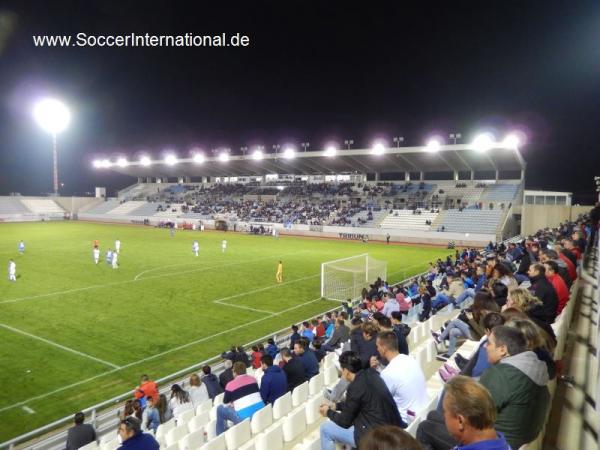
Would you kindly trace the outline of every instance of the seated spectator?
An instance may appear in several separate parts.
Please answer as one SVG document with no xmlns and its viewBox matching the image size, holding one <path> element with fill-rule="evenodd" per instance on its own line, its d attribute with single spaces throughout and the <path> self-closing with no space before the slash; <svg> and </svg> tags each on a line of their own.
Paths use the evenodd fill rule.
<svg viewBox="0 0 600 450">
<path fill-rule="evenodd" d="M 372 367 L 376 369 L 382 369 L 380 374 L 393 398 L 403 421 L 409 423 L 409 416 L 415 416 L 428 405 L 428 399 L 425 376 L 418 362 L 413 358 L 399 353 L 395 333 L 386 331 L 380 333 L 377 337 L 377 349 L 382 358 L 387 361 L 387 366 L 383 369 L 376 359 L 372 359 Z"/>
<path fill-rule="evenodd" d="M 246 367 L 243 362 L 239 361 L 233 364 L 234 380 L 228 383 L 226 387 L 223 399 L 223 404 L 218 406 L 217 411 L 217 418 L 216 429 L 217 435 L 222 434 L 226 429 L 227 420 L 235 424 L 247 419 L 251 418 L 254 413 L 264 407 L 264 403 L 261 397 L 258 385 L 254 377 L 246 374 Z"/>
<path fill-rule="evenodd" d="M 273 404 L 275 400 L 285 394 L 288 389 L 288 384 L 285 372 L 278 366 L 273 366 L 273 358 L 267 354 L 262 356 L 261 361 L 261 366 L 264 373 L 261 380 L 260 391 L 261 398 L 265 404 Z"/>
<path fill-rule="evenodd" d="M 290 343 L 289 348 L 293 348 L 296 341 L 301 337 L 299 333 L 298 332 L 298 326 L 296 325 L 292 325 L 291 330 L 292 328 L 292 333 L 290 337 Z"/>
<path fill-rule="evenodd" d="M 461 279 L 457 277 L 451 272 L 447 272 L 446 276 L 448 284 L 448 288 L 441 292 L 436 295 L 432 300 L 432 309 L 437 310 L 452 302 L 454 302 L 458 296 L 462 294 L 464 290 L 464 284 Z"/>
<path fill-rule="evenodd" d="M 427 281 L 427 284 L 419 287 L 420 301 L 423 305 L 421 314 L 419 316 L 419 321 L 423 322 L 429 318 L 431 314 L 432 304 L 432 299 L 435 294 L 435 288 L 432 287 L 431 281 Z"/>
<path fill-rule="evenodd" d="M 282 348 L 280 352 L 282 358 L 283 366 L 282 368 L 286 375 L 288 386 L 287 390 L 291 392 L 294 388 L 303 383 L 307 380 L 305 372 L 304 366 L 299 358 L 294 358 L 292 354 L 288 348 Z"/>
<path fill-rule="evenodd" d="M 194 405 L 192 403 L 188 392 L 182 389 L 178 384 L 174 384 L 171 388 L 171 397 L 170 395 L 169 405 L 173 413 L 173 416 L 177 419 L 183 412 L 194 409 Z"/>
<path fill-rule="evenodd" d="M 152 431 L 156 434 L 156 431 L 161 422 L 160 417 L 160 413 L 157 407 L 155 407 L 155 403 L 153 397 L 149 396 L 147 398 L 146 407 L 143 412 L 142 419 L 142 431 Z"/>
<path fill-rule="evenodd" d="M 224 362 L 224 369 L 219 376 L 219 385 L 224 389 L 227 384 L 228 383 L 234 379 L 232 368 L 233 364 L 231 360 L 227 359 Z"/>
<path fill-rule="evenodd" d="M 294 353 L 296 357 L 300 360 L 304 368 L 305 376 L 306 379 L 310 379 L 313 376 L 319 374 L 319 364 L 317 359 L 313 351 L 309 347 L 309 343 L 307 339 L 303 338 L 296 342 L 294 349 Z"/>
<path fill-rule="evenodd" d="M 342 378 L 349 382 L 345 402 L 336 405 L 326 404 L 321 405 L 320 410 L 321 415 L 331 419 L 320 426 L 321 446 L 322 450 L 335 450 L 336 443 L 346 444 L 352 447 L 359 447 L 363 436 L 371 429 L 381 425 L 392 425 L 405 427 L 392 396 L 378 373 L 372 369 L 363 370 L 361 361 L 357 354 L 351 351 L 342 353 L 340 357 L 340 364 L 342 372 Z"/>
<path fill-rule="evenodd" d="M 407 431 L 395 426 L 387 425 L 371 429 L 362 439 L 358 450 L 422 450 L 422 448 L 418 441 L 411 436 Z"/>
<path fill-rule="evenodd" d="M 381 312 L 387 317 L 391 317 L 391 314 L 395 311 L 400 311 L 400 305 L 398 301 L 399 296 L 403 302 L 404 300 L 404 295 L 399 290 L 395 297 L 390 297 L 390 295 L 386 293 L 383 298 L 384 306 Z"/>
<path fill-rule="evenodd" d="M 312 346 L 313 348 L 313 352 L 316 358 L 318 363 L 320 364 L 327 352 L 323 349 L 322 348 L 322 344 L 320 339 L 315 339 Z"/>
<path fill-rule="evenodd" d="M 551 340 L 545 338 L 546 333 L 533 322 L 529 319 L 522 319 L 512 318 L 511 320 L 506 322 L 506 325 L 518 329 L 525 336 L 527 350 L 535 353 L 539 360 L 545 363 L 548 371 L 549 378 L 553 380 L 556 376 L 557 368 L 552 353 L 554 346 Z"/>
<path fill-rule="evenodd" d="M 551 283 L 546 279 L 545 272 L 545 268 L 542 264 L 536 263 L 529 266 L 528 275 L 531 281 L 531 285 L 530 292 L 543 302 L 538 315 L 538 317 L 542 320 L 548 323 L 553 323 L 557 315 L 558 303 L 558 296 Z"/>
<path fill-rule="evenodd" d="M 195 408 L 201 404 L 205 401 L 209 399 L 208 391 L 205 385 L 197 374 L 193 374 L 190 378 L 189 382 L 190 386 L 188 393 L 191 401 L 194 407 Z"/>
<path fill-rule="evenodd" d="M 151 434 L 142 432 L 141 427 L 141 421 L 133 417 L 129 417 L 121 421 L 118 430 L 118 436 L 122 443 L 118 450 L 125 450 L 129 449 L 136 450 L 159 450 L 159 444 Z"/>
<path fill-rule="evenodd" d="M 376 341 L 378 330 L 378 326 L 376 322 L 372 321 L 368 321 L 361 325 L 362 337 L 362 342 L 360 345 L 357 353 L 362 362 L 364 369 L 370 367 L 370 359 L 372 356 L 379 357 L 377 350 Z M 351 351 L 356 351 L 353 347 Z"/>
<path fill-rule="evenodd" d="M 350 334 L 349 328 L 346 326 L 343 318 L 338 318 L 335 322 L 335 328 L 331 337 L 322 347 L 323 350 L 328 351 L 332 351 L 335 349 L 339 348 L 340 345 L 349 340 Z"/>
<path fill-rule="evenodd" d="M 485 273 L 486 265 L 478 264 L 476 271 L 476 282 L 474 287 L 470 288 L 465 288 L 462 294 L 459 295 L 456 299 L 456 305 L 459 306 L 466 300 L 474 297 L 476 293 L 480 292 L 486 284 L 487 280 Z"/>
<path fill-rule="evenodd" d="M 498 305 L 501 309 L 506 303 L 507 299 L 509 290 L 507 285 L 501 282 L 495 282 L 492 286 L 491 293 L 494 300 Z"/>
<path fill-rule="evenodd" d="M 213 401 L 215 397 L 223 392 L 223 388 L 220 386 L 218 378 L 213 374 L 211 372 L 211 366 L 205 365 L 202 369 L 204 376 L 201 378 L 206 387 L 208 392 L 209 398 Z"/>
<path fill-rule="evenodd" d="M 92 442 L 96 441 L 96 433 L 92 425 L 83 423 L 85 418 L 83 412 L 77 412 L 74 417 L 74 426 L 68 430 L 66 446 L 66 450 L 76 450 Z"/>
<path fill-rule="evenodd" d="M 165 394 L 160 394 L 158 403 L 157 408 L 159 412 L 160 422 L 163 423 L 167 422 L 173 418 L 173 414 L 169 406 L 169 403 Z"/>
<path fill-rule="evenodd" d="M 387 316 L 378 317 L 377 321 L 379 326 L 380 332 L 385 331 L 390 331 L 394 333 L 397 339 L 398 352 L 405 355 L 409 355 L 409 349 L 406 337 L 410 331 L 410 327 L 401 323 L 402 314 L 399 312 L 393 312 L 391 321 Z"/>
<path fill-rule="evenodd" d="M 544 266 L 546 271 L 546 277 L 550 282 L 554 289 L 557 295 L 558 299 L 557 315 L 561 313 L 564 308 L 569 300 L 570 294 L 569 289 L 566 284 L 562 277 L 558 274 L 559 268 L 557 263 L 552 260 L 544 262 Z"/>
<path fill-rule="evenodd" d="M 254 369 L 257 369 L 261 367 L 261 359 L 263 355 L 259 350 L 259 346 L 255 345 L 253 346 L 252 347 L 252 362 L 251 364 Z"/>
<path fill-rule="evenodd" d="M 275 358 L 279 352 L 279 350 L 273 338 L 269 338 L 267 342 L 266 353 L 270 355 L 274 360 Z"/>
<path fill-rule="evenodd" d="M 157 384 L 148 377 L 148 375 L 142 375 L 140 385 L 135 391 L 134 395 L 136 399 L 144 399 L 149 395 L 153 397 L 157 402 L 159 396 Z"/>
<path fill-rule="evenodd" d="M 488 389 L 492 396 L 498 414 L 496 424 L 496 428 L 503 433 L 511 446 L 517 449 L 521 446 L 535 439 L 543 427 L 550 398 L 548 390 L 546 386 L 549 378 L 546 364 L 538 359 L 535 353 L 527 350 L 527 343 L 522 333 L 517 329 L 501 325 L 494 328 L 489 338 L 487 349 L 488 355 L 488 360 L 493 366 L 484 372 L 480 380 L 481 384 Z"/>
<path fill-rule="evenodd" d="M 315 335 L 313 331 L 310 326 L 309 322 L 305 321 L 302 325 L 300 332 L 300 336 L 306 339 L 310 342 L 314 339 Z M 294 347 L 295 349 L 295 344 Z"/>
<path fill-rule="evenodd" d="M 449 434 L 459 443 L 454 450 L 512 450 L 503 435 L 494 429 L 494 425 L 496 418 L 496 408 L 493 400 L 487 389 L 475 381 L 467 377 L 459 376 L 449 381 L 446 385 L 444 400 L 444 421 Z"/>
</svg>

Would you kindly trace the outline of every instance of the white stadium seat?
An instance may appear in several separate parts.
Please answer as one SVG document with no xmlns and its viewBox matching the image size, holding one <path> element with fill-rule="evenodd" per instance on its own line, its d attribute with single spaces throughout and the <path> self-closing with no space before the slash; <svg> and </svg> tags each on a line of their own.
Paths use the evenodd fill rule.
<svg viewBox="0 0 600 450">
<path fill-rule="evenodd" d="M 325 369 L 324 378 L 324 382 L 325 386 L 331 386 L 336 383 L 337 383 L 339 379 L 339 375 L 336 367 L 334 366 L 330 366 Z"/>
<path fill-rule="evenodd" d="M 210 422 L 210 411 L 206 411 L 193 417 L 187 424 L 189 432 L 193 432 L 197 430 L 201 429 L 205 426 Z"/>
<path fill-rule="evenodd" d="M 292 398 L 291 393 L 288 392 L 282 396 L 277 399 L 274 403 L 273 408 L 273 420 L 279 420 L 290 412 L 292 408 Z"/>
<path fill-rule="evenodd" d="M 282 422 L 280 421 L 270 427 L 264 432 L 258 435 L 255 440 L 255 450 L 282 450 L 284 445 L 283 438 L 283 431 Z"/>
<path fill-rule="evenodd" d="M 241 422 L 228 429 L 224 434 L 226 443 L 227 450 L 237 450 L 241 445 L 245 443 L 251 439 L 251 428 L 249 419 L 246 419 Z"/>
<path fill-rule="evenodd" d="M 324 403 L 324 398 L 322 392 L 318 395 L 310 398 L 307 402 L 305 407 L 306 415 L 306 419 L 307 425 L 311 425 L 319 420 L 321 417 L 319 410 L 320 405 Z"/>
<path fill-rule="evenodd" d="M 268 427 L 272 425 L 273 421 L 273 410 L 272 405 L 268 404 L 258 411 L 253 414 L 251 421 L 251 430 L 253 435 L 260 433 Z"/>
<path fill-rule="evenodd" d="M 306 430 L 306 413 L 304 407 L 300 407 L 295 410 L 285 417 L 283 421 L 283 437 L 285 442 L 291 442 Z"/>
<path fill-rule="evenodd" d="M 84 446 L 79 448 L 79 450 L 95 450 L 99 448 L 97 441 L 94 441 Z"/>
<path fill-rule="evenodd" d="M 309 381 L 309 395 L 312 396 L 317 394 L 322 391 L 324 385 L 324 381 L 325 377 L 323 372 L 320 373 L 312 377 Z"/>
<path fill-rule="evenodd" d="M 292 392 L 292 407 L 296 407 L 304 403 L 308 399 L 309 391 L 308 381 L 301 384 L 295 388 Z"/>
<path fill-rule="evenodd" d="M 176 418 L 176 422 L 178 426 L 187 424 L 195 415 L 195 411 L 192 409 L 183 412 Z"/>
<path fill-rule="evenodd" d="M 168 446 L 175 444 L 181 439 L 188 434 L 188 429 L 187 424 L 183 424 L 171 429 L 166 433 L 165 437 L 165 441 Z"/>
<path fill-rule="evenodd" d="M 203 412 L 209 411 L 212 409 L 213 403 L 211 399 L 207 399 L 197 406 L 196 411 L 196 415 L 197 415 Z"/>
<path fill-rule="evenodd" d="M 222 435 L 217 436 L 210 440 L 201 447 L 200 446 L 200 450 L 227 450 L 226 445 L 225 438 L 225 434 L 220 434 Z"/>
<path fill-rule="evenodd" d="M 199 448 L 203 445 L 204 441 L 204 429 L 199 429 L 190 433 L 184 437 L 179 441 L 179 446 L 180 450 L 195 450 Z"/>
</svg>

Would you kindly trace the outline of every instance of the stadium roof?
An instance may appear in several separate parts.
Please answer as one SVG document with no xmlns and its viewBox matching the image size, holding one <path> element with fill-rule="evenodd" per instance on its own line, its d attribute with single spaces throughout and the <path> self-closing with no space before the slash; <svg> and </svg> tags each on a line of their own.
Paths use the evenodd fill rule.
<svg viewBox="0 0 600 450">
<path fill-rule="evenodd" d="M 324 151 L 296 152 L 294 158 L 285 158 L 283 152 L 277 154 L 267 153 L 259 160 L 254 159 L 252 155 L 230 155 L 226 161 L 221 160 L 218 155 L 206 158 L 200 163 L 191 158 L 172 160 L 169 165 L 164 159 L 141 162 L 135 161 L 119 164 L 112 162 L 105 167 L 120 173 L 138 177 L 172 177 L 183 176 L 198 177 L 202 176 L 219 177 L 244 176 L 260 176 L 270 174 L 286 174 L 309 175 L 355 173 L 431 172 L 462 171 L 503 171 L 524 170 L 526 164 L 518 149 L 503 147 L 498 144 L 484 152 L 473 150 L 471 146 L 466 144 L 442 145 L 434 152 L 425 147 L 404 147 L 384 148 L 382 154 L 374 154 L 372 149 L 349 149 L 338 150 L 334 156 L 330 156 Z"/>
</svg>

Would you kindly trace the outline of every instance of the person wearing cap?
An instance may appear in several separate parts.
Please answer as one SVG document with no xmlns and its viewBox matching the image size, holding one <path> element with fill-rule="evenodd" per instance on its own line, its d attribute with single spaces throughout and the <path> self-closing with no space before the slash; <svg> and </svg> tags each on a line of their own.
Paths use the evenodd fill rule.
<svg viewBox="0 0 600 450">
<path fill-rule="evenodd" d="M 118 450 L 159 450 L 160 445 L 152 435 L 141 431 L 141 421 L 134 417 L 129 416 L 120 422 L 118 430 L 118 440 L 122 443 Z"/>
<path fill-rule="evenodd" d="M 464 289 L 464 283 L 460 277 L 456 277 L 453 272 L 447 272 L 446 275 L 448 283 L 448 288 L 441 292 L 436 295 L 432 300 L 432 306 L 434 310 L 439 309 L 448 304 L 455 301 L 455 299 L 463 293 Z"/>
</svg>

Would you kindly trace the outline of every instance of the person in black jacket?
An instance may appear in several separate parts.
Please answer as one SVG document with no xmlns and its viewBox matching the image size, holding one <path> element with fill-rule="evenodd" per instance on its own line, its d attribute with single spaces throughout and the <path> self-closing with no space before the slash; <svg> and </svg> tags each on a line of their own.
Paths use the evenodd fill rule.
<svg viewBox="0 0 600 450">
<path fill-rule="evenodd" d="M 84 415 L 82 411 L 75 414 L 74 419 L 75 426 L 68 430 L 66 450 L 76 450 L 96 440 L 96 434 L 92 425 L 88 424 L 84 424 Z"/>
<path fill-rule="evenodd" d="M 376 321 L 369 321 L 362 324 L 361 328 L 362 332 L 363 342 L 360 346 L 359 351 L 357 352 L 362 362 L 364 368 L 370 367 L 370 358 L 374 356 L 379 358 L 379 354 L 376 345 L 376 340 L 379 329 Z"/>
<path fill-rule="evenodd" d="M 204 375 L 202 378 L 202 381 L 205 385 L 207 389 L 210 399 L 214 399 L 216 395 L 223 393 L 223 390 L 216 375 L 212 374 L 210 366 L 207 365 L 202 368 Z"/>
<path fill-rule="evenodd" d="M 541 314 L 539 318 L 550 324 L 553 323 L 557 315 L 558 299 L 557 293 L 552 285 L 547 279 L 545 275 L 545 268 L 542 264 L 536 263 L 530 266 L 528 273 L 531 283 L 531 289 L 532 294 L 542 301 Z"/>
<path fill-rule="evenodd" d="M 279 351 L 284 364 L 282 368 L 287 376 L 288 388 L 290 392 L 297 386 L 307 381 L 304 365 L 299 358 L 293 358 L 291 351 L 287 348 L 283 348 Z"/>
<path fill-rule="evenodd" d="M 224 389 L 228 383 L 234 379 L 234 376 L 232 368 L 233 364 L 232 360 L 227 359 L 224 362 L 224 366 L 225 370 L 219 375 L 219 382 L 220 386 Z"/>
<path fill-rule="evenodd" d="M 381 425 L 395 425 L 405 429 L 406 425 L 401 418 L 393 398 L 385 384 L 376 371 L 370 368 L 363 370 L 361 361 L 358 355 L 351 351 L 343 352 L 339 360 L 343 378 L 349 382 L 345 401 L 336 405 L 326 404 L 321 405 L 320 410 L 321 415 L 331 419 L 320 426 L 321 448 L 334 450 L 336 443 L 348 444 L 352 447 L 359 447 L 361 438 L 370 430 Z"/>
</svg>

